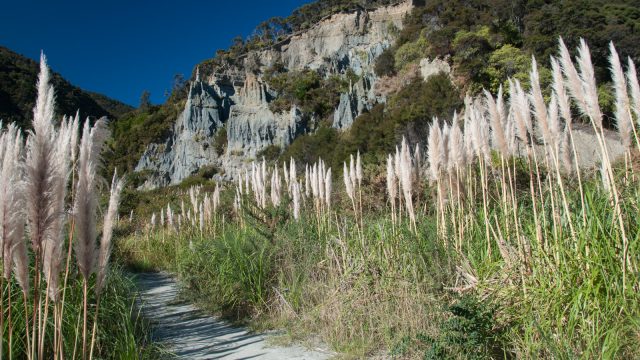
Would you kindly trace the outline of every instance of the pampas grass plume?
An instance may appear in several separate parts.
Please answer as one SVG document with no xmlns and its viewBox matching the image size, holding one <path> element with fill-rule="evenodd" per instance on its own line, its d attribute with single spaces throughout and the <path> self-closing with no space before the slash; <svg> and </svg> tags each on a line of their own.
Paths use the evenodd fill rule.
<svg viewBox="0 0 640 360">
<path fill-rule="evenodd" d="M 628 56 L 628 61 L 626 77 L 629 85 L 630 90 L 631 102 L 631 106 L 633 109 L 636 116 L 636 120 L 640 126 L 640 85 L 639 83 L 635 65 L 631 58 Z"/>
<path fill-rule="evenodd" d="M 613 42 L 609 42 L 610 54 L 609 59 L 614 91 L 615 91 L 615 116 L 618 128 L 623 145 L 628 150 L 631 146 L 633 123 L 631 116 L 631 112 L 629 98 L 624 74 L 618 54 L 614 46 Z"/>
<path fill-rule="evenodd" d="M 119 205 L 121 193 L 124 187 L 124 180 L 117 177 L 117 173 L 114 172 L 114 174 L 111 185 L 109 201 L 107 210 L 103 224 L 103 230 L 98 257 L 98 267 L 96 282 L 96 293 L 100 293 L 104 285 L 105 280 L 112 247 L 112 242 L 114 221 L 117 214 L 117 210 Z M 168 209 L 167 213 L 171 215 L 171 210 L 168 204 Z"/>
<path fill-rule="evenodd" d="M 443 156 L 442 151 L 442 135 L 438 124 L 438 120 L 435 118 L 429 129 L 427 154 L 428 158 L 430 179 L 433 181 L 437 181 L 440 177 L 441 170 L 443 165 L 442 160 Z"/>
</svg>

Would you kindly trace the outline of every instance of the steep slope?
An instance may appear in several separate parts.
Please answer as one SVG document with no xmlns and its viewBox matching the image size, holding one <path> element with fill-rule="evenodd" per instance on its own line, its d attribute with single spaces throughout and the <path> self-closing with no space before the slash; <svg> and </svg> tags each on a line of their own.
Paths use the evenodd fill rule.
<svg viewBox="0 0 640 360">
<path fill-rule="evenodd" d="M 378 79 L 373 68 L 374 61 L 383 51 L 391 46 L 402 24 L 402 19 L 412 8 L 411 1 L 369 10 L 361 8 L 356 11 L 331 15 L 305 30 L 296 33 L 270 47 L 249 51 L 229 65 L 213 68 L 203 63 L 203 76 L 197 75 L 190 85 L 185 107 L 167 138 L 160 142 L 149 145 L 137 165 L 136 170 L 149 172 L 146 188 L 178 183 L 205 165 L 214 166 L 227 178 L 232 178 L 248 159 L 254 158 L 269 146 L 286 147 L 299 135 L 315 130 L 321 121 L 329 121 L 334 128 L 345 129 L 351 126 L 354 118 L 385 98 L 375 94 L 373 90 Z M 275 82 L 274 77 L 310 71 L 321 76 L 311 80 L 320 95 L 324 84 L 330 78 L 343 84 L 334 99 L 320 105 L 330 109 L 325 116 L 318 116 L 317 106 L 304 106 L 315 99 L 296 99 L 274 108 L 274 103 L 286 95 L 275 90 L 268 80 Z M 227 143 L 222 152 L 216 151 L 214 140 L 220 131 L 226 132 Z M 295 84 L 295 92 L 306 92 L 305 84 Z M 292 82 L 299 78 L 294 76 Z"/>
<path fill-rule="evenodd" d="M 29 126 L 29 121 L 36 97 L 36 81 L 39 68 L 37 62 L 16 53 L 0 45 L 0 119 L 6 122 L 17 122 L 21 127 Z M 112 119 L 119 117 L 134 108 L 130 106 L 100 94 L 85 91 L 69 83 L 58 74 L 53 73 L 53 84 L 56 90 L 58 114 L 73 114 L 80 108 L 82 115 L 97 117 L 106 116 Z"/>
</svg>

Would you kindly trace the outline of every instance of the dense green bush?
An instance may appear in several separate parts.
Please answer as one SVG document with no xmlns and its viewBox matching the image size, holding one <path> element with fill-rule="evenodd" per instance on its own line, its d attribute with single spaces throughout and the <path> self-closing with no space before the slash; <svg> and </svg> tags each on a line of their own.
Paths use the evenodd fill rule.
<svg viewBox="0 0 640 360">
<path fill-rule="evenodd" d="M 431 58 L 451 56 L 455 73 L 468 81 L 464 86 L 475 93 L 484 87 L 495 91 L 508 75 L 520 77 L 524 62 L 530 61 L 531 55 L 535 55 L 541 65 L 547 64 L 550 55 L 555 55 L 558 37 L 562 36 L 570 49 L 574 49 L 581 37 L 588 41 L 594 60 L 598 81 L 608 81 L 608 42 L 613 41 L 622 56 L 631 56 L 635 62 L 640 61 L 640 51 L 636 45 L 640 39 L 640 7 L 623 0 L 607 1 L 603 0 L 537 1 L 519 0 L 515 2 L 506 0 L 434 0 L 426 2 L 425 6 L 414 8 L 404 20 L 404 26 L 395 45 L 389 50 L 395 57 L 397 70 L 404 65 L 398 65 L 398 58 L 406 58 L 423 34 L 428 38 L 428 47 L 425 55 Z M 510 63 L 508 56 L 515 56 Z"/>
<path fill-rule="evenodd" d="M 223 155 L 227 148 L 228 142 L 227 132 L 226 127 L 221 127 L 223 128 L 218 129 L 214 137 L 214 147 L 218 155 L 221 156 Z"/>
<path fill-rule="evenodd" d="M 258 153 L 256 157 L 258 159 L 262 159 L 263 157 L 266 161 L 271 162 L 275 160 L 279 157 L 282 152 L 282 149 L 277 145 L 269 145 Z"/>
<path fill-rule="evenodd" d="M 503 348 L 502 330 L 496 327 L 495 312 L 495 306 L 488 301 L 483 301 L 472 295 L 465 295 L 446 309 L 452 316 L 440 325 L 440 335 L 435 339 L 427 337 L 422 338 L 428 346 L 424 356 L 425 359 L 433 359 L 454 358 L 458 356 L 462 356 L 467 359 L 485 359 L 504 358 L 508 357 Z"/>
<path fill-rule="evenodd" d="M 337 148 L 340 148 L 340 135 L 336 129 L 326 126 L 321 126 L 315 133 L 307 134 L 297 137 L 294 141 L 284 152 L 281 156 L 281 160 L 287 160 L 291 158 L 295 159 L 298 163 L 307 163 L 311 164 L 321 158 L 331 164 L 339 163 L 345 154 L 338 154 Z"/>
<path fill-rule="evenodd" d="M 405 43 L 396 49 L 394 57 L 394 65 L 396 71 L 400 71 L 404 69 L 408 64 L 413 63 L 417 63 L 421 59 L 427 56 L 427 52 L 429 45 L 426 35 L 422 32 L 415 41 Z"/>
<path fill-rule="evenodd" d="M 374 70 L 375 74 L 380 77 L 387 76 L 392 76 L 396 74 L 395 67 L 395 59 L 392 48 L 388 48 L 390 49 L 385 49 L 375 61 Z"/>
<path fill-rule="evenodd" d="M 349 74 L 346 76 L 333 75 L 327 78 L 323 78 L 318 71 L 312 70 L 295 71 L 287 72 L 286 70 L 277 68 L 269 70 L 265 75 L 265 79 L 271 89 L 277 92 L 278 96 L 275 100 L 270 103 L 270 109 L 276 113 L 289 111 L 293 105 L 298 106 L 305 114 L 314 114 L 317 118 L 322 119 L 331 114 L 339 102 L 340 93 L 347 91 L 349 83 Z M 351 77 L 353 81 L 353 74 Z"/>
<path fill-rule="evenodd" d="M 506 81 L 510 78 L 517 79 L 524 84 L 528 83 L 529 76 L 529 72 L 531 65 L 531 57 L 524 53 L 521 49 L 517 48 L 510 44 L 506 44 L 491 53 L 488 60 L 488 65 L 484 71 L 489 83 L 489 90 L 495 94 L 501 85 L 506 88 Z"/>
</svg>

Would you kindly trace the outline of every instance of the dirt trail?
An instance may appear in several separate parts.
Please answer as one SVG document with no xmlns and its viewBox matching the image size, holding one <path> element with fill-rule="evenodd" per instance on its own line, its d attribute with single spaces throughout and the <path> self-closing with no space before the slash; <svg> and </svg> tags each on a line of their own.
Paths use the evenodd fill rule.
<svg viewBox="0 0 640 360">
<path fill-rule="evenodd" d="M 140 292 L 140 303 L 143 315 L 149 320 L 152 326 L 152 339 L 164 345 L 180 359 L 300 359 L 319 360 L 331 358 L 331 354 L 321 350 L 309 350 L 298 345 L 283 347 L 272 347 L 267 344 L 268 335 L 252 333 L 245 328 L 235 327 L 222 320 L 204 314 L 191 304 L 178 302 L 178 287 L 174 279 L 164 273 L 143 273 L 133 276 Z"/>
</svg>

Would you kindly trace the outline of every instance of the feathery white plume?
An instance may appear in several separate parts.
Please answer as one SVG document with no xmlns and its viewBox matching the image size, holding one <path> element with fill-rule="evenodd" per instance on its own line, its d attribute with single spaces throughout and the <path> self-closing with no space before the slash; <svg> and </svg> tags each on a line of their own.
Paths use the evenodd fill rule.
<svg viewBox="0 0 640 360">
<path fill-rule="evenodd" d="M 485 89 L 485 100 L 488 112 L 489 112 L 489 118 L 491 126 L 492 142 L 493 146 L 499 150 L 503 155 L 507 155 L 509 152 L 508 146 L 504 130 L 504 124 L 503 113 L 499 112 L 498 106 L 492 95 L 487 91 Z"/>
<path fill-rule="evenodd" d="M 439 179 L 444 165 L 442 161 L 442 151 L 443 147 L 442 136 L 440 128 L 438 124 L 438 120 L 434 119 L 429 129 L 427 154 L 428 158 L 430 179 L 433 181 L 437 181 Z"/>
<path fill-rule="evenodd" d="M 345 190 L 347 194 L 352 201 L 354 200 L 354 195 L 353 182 L 352 184 L 351 179 L 347 165 L 344 161 L 343 176 L 345 186 Z"/>
<path fill-rule="evenodd" d="M 95 268 L 97 246 L 96 215 L 98 201 L 96 193 L 97 167 L 101 162 L 100 156 L 107 132 L 105 121 L 101 119 L 97 121 L 93 127 L 89 126 L 89 121 L 85 121 L 80 147 L 78 165 L 78 178 L 75 191 L 74 206 L 74 215 L 76 236 L 74 245 L 79 269 L 84 278 L 88 279 Z"/>
<path fill-rule="evenodd" d="M 532 56 L 530 76 L 531 89 L 530 98 L 533 105 L 533 112 L 537 120 L 537 125 L 539 126 L 541 134 L 545 144 L 553 147 L 555 142 L 549 124 L 549 120 L 547 116 L 547 110 L 540 86 L 537 64 L 534 56 Z"/>
<path fill-rule="evenodd" d="M 633 121 L 631 115 L 631 108 L 624 74 L 617 51 L 614 46 L 613 42 L 609 43 L 610 52 L 609 61 L 616 101 L 615 114 L 617 125 L 623 145 L 628 151 L 631 145 L 633 126 Z"/>
<path fill-rule="evenodd" d="M 453 123 L 450 133 L 448 143 L 449 147 L 448 152 L 448 171 L 453 174 L 456 170 L 464 166 L 464 139 L 462 131 L 457 123 Z"/>
<path fill-rule="evenodd" d="M 397 179 L 395 175 L 394 168 L 394 157 L 389 153 L 387 160 L 387 174 L 386 172 L 387 190 L 388 194 L 391 201 L 394 202 L 397 195 Z"/>
<path fill-rule="evenodd" d="M 23 144 L 21 132 L 14 124 L 10 124 L 6 132 L 2 133 L 0 141 L 0 149 L 2 156 L 0 163 L 0 249 L 4 263 L 3 276 L 8 280 L 11 274 L 11 264 L 14 263 L 16 268 L 16 276 L 24 292 L 28 291 L 26 276 L 28 276 L 26 249 L 24 241 L 24 182 L 22 178 L 23 152 Z"/>
<path fill-rule="evenodd" d="M 113 234 L 113 230 L 114 220 L 117 214 L 117 210 L 119 206 L 121 192 L 124 186 L 124 182 L 123 179 L 118 179 L 116 171 L 114 174 L 111 185 L 109 201 L 107 210 L 103 224 L 103 230 L 98 257 L 97 275 L 96 282 L 96 293 L 100 294 L 105 282 L 112 247 L 111 243 Z M 168 208 L 168 214 L 171 213 L 170 208 Z"/>
<path fill-rule="evenodd" d="M 552 71 L 553 80 L 552 87 L 558 102 L 560 113 L 565 122 L 566 126 L 570 127 L 572 122 L 571 112 L 570 107 L 570 101 L 564 85 L 564 80 L 562 74 L 562 70 L 556 58 L 551 57 L 551 61 Z"/>
<path fill-rule="evenodd" d="M 631 101 L 631 106 L 633 109 L 636 116 L 636 120 L 640 126 L 640 86 L 634 62 L 628 56 L 628 63 L 626 76 L 628 84 L 629 84 Z"/>
<path fill-rule="evenodd" d="M 360 151 L 357 152 L 356 165 L 356 178 L 359 186 L 361 186 L 362 180 L 363 179 L 362 166 L 361 162 Z"/>
<path fill-rule="evenodd" d="M 331 206 L 332 181 L 332 179 L 331 168 L 329 168 L 326 173 L 325 179 L 324 181 L 325 189 L 324 193 L 325 197 L 325 204 L 327 208 L 327 210 L 330 210 Z"/>
</svg>

